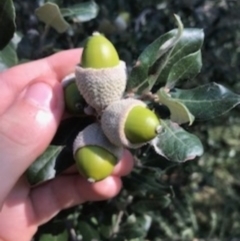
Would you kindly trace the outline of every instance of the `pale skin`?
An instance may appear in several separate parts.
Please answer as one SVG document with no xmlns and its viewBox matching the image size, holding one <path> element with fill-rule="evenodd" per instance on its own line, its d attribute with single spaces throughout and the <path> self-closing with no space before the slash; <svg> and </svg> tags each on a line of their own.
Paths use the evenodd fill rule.
<svg viewBox="0 0 240 241">
<path fill-rule="evenodd" d="M 73 50 L 63 51 L 47 58 L 20 65 L 0 73 L 0 93 L 1 97 L 0 106 L 0 217 L 0 241 L 29 241 L 37 231 L 38 226 L 48 221 L 62 210 L 89 201 L 95 201 L 109 199 L 118 194 L 121 188 L 121 176 L 127 175 L 131 170 L 133 166 L 133 159 L 130 153 L 126 150 L 111 176 L 97 183 L 90 183 L 80 176 L 73 166 L 63 174 L 45 183 L 32 187 L 28 183 L 24 175 L 25 171 L 38 156 L 47 148 L 53 137 L 64 114 L 64 105 L 62 87 L 60 83 L 61 79 L 68 74 L 74 71 L 74 67 L 79 61 L 81 52 L 78 48 Z"/>
</svg>

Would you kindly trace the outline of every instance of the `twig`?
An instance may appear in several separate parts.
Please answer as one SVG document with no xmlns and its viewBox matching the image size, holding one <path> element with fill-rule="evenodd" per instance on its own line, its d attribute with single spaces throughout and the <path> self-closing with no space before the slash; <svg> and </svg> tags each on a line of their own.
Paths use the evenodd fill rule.
<svg viewBox="0 0 240 241">
<path fill-rule="evenodd" d="M 39 46 L 39 54 L 41 54 L 43 50 L 43 45 L 44 47 L 45 40 L 48 34 L 50 29 L 50 25 L 46 24 L 43 32 L 40 39 Z"/>
<path fill-rule="evenodd" d="M 112 241 L 115 235 L 119 232 L 120 228 L 120 225 L 122 221 L 123 216 L 127 207 L 127 206 L 131 204 L 133 200 L 133 196 L 129 195 L 127 198 L 127 200 L 122 210 L 120 210 L 117 216 L 115 224 L 114 224 L 112 229 L 110 233 L 110 237 L 109 240 Z"/>
</svg>

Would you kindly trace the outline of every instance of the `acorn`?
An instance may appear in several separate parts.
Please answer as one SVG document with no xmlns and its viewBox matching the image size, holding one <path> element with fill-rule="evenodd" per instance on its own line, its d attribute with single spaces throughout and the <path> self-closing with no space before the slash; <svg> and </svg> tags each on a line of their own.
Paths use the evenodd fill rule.
<svg viewBox="0 0 240 241">
<path fill-rule="evenodd" d="M 161 126 L 160 121 L 156 114 L 146 107 L 148 106 L 144 102 L 132 98 L 128 98 L 117 101 L 108 106 L 104 111 L 101 117 L 101 126 L 104 133 L 106 135 L 110 142 L 117 146 L 122 146 L 135 149 L 140 147 L 146 144 L 150 141 L 155 138 Z"/>
<path fill-rule="evenodd" d="M 120 12 L 118 16 L 115 18 L 114 23 L 114 24 L 116 28 L 119 33 L 125 31 L 127 28 L 129 24 L 130 20 L 130 14 L 128 12 L 124 11 L 122 12 Z"/>
<path fill-rule="evenodd" d="M 79 115 L 85 115 L 84 111 L 84 107 L 85 103 L 84 99 L 80 93 L 77 87 L 75 79 L 75 74 L 73 73 L 64 78 L 62 81 L 64 97 L 65 108 L 68 113 Z"/>
<path fill-rule="evenodd" d="M 93 182 L 99 181 L 109 176 L 113 171 L 114 167 L 118 162 L 118 161 L 122 156 L 123 152 L 123 148 L 114 146 L 106 137 L 102 131 L 101 127 L 97 122 L 86 127 L 83 131 L 79 133 L 74 142 L 73 147 L 74 156 L 76 163 L 77 168 L 80 174 L 84 177 L 88 179 L 88 181 Z"/>
<path fill-rule="evenodd" d="M 83 52 L 82 55 L 81 66 L 84 68 L 92 68 L 97 69 L 114 67 L 118 65 L 120 60 L 117 52 L 115 48 L 111 42 L 105 37 L 98 32 L 94 32 L 92 36 L 88 38 L 84 46 Z"/>
<path fill-rule="evenodd" d="M 127 75 L 125 62 L 121 61 L 115 48 L 109 40 L 99 33 L 95 32 L 92 36 L 88 38 L 84 46 L 82 57 L 81 65 L 76 66 L 76 82 L 79 90 L 82 95 L 87 103 L 96 110 L 99 114 L 111 103 L 122 98 L 124 92 L 126 87 Z"/>
</svg>

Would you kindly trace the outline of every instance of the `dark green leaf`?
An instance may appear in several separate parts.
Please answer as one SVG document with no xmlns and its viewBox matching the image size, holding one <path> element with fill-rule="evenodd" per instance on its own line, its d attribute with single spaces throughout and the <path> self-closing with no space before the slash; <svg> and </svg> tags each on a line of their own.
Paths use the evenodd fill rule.
<svg viewBox="0 0 240 241">
<path fill-rule="evenodd" d="M 172 121 L 177 123 L 180 124 L 187 123 L 188 121 L 190 126 L 193 123 L 194 119 L 194 117 L 186 107 L 184 104 L 177 100 L 172 98 L 171 97 L 165 90 L 166 89 L 162 88 L 157 92 L 160 103 L 168 107 L 171 113 L 171 115 L 170 117 Z"/>
<path fill-rule="evenodd" d="M 177 124 L 170 121 L 162 121 L 162 131 L 158 135 L 151 143 L 157 153 L 165 157 L 171 161 L 176 162 L 183 162 L 194 159 L 195 157 L 203 154 L 203 147 L 201 142 L 198 137 L 194 135 L 189 133 L 182 128 Z"/>
<path fill-rule="evenodd" d="M 85 2 L 76 4 L 71 6 L 67 8 L 63 8 L 62 7 L 61 12 L 64 17 L 70 17 L 74 18 L 74 20 L 81 22 L 85 22 L 95 18 L 98 15 L 99 9 L 98 5 L 93 1 L 88 1 L 90 2 Z"/>
<path fill-rule="evenodd" d="M 69 25 L 64 19 L 62 15 L 58 6 L 54 3 L 49 2 L 47 3 L 46 3 L 42 6 L 37 9 L 36 9 L 35 13 L 39 20 L 43 22 L 47 25 L 52 27 L 57 31 L 60 33 L 62 33 L 66 31 L 69 27 Z"/>
<path fill-rule="evenodd" d="M 157 198 L 142 200 L 135 202 L 133 206 L 132 207 L 133 210 L 138 213 L 144 213 L 150 211 L 160 210 L 167 207 L 170 203 L 171 201 L 168 195 L 166 195 L 161 198 Z"/>
<path fill-rule="evenodd" d="M 63 233 L 56 235 L 49 234 L 45 234 L 41 235 L 40 239 L 38 240 L 41 241 L 67 241 L 69 240 L 69 236 L 67 232 L 68 231 L 64 231 Z"/>
<path fill-rule="evenodd" d="M 15 8 L 13 3 L 12 0 L 1 0 L 0 3 L 0 46 L 0 50 L 2 50 L 9 42 L 12 38 L 14 34 L 16 26 L 15 25 Z"/>
<path fill-rule="evenodd" d="M 140 59 L 139 59 L 133 68 L 130 74 L 127 84 L 127 88 L 128 92 L 135 91 L 139 88 L 140 85 L 143 85 L 143 89 L 147 87 L 148 85 L 148 80 L 147 82 L 149 68 L 147 64 L 142 63 Z"/>
<path fill-rule="evenodd" d="M 170 89 L 174 87 L 177 81 L 183 79 L 189 79 L 193 78 L 200 72 L 202 65 L 201 51 L 199 49 L 197 52 L 190 54 L 184 57 L 174 64 L 171 69 L 168 76 L 166 87 Z"/>
<path fill-rule="evenodd" d="M 11 43 L 10 43 L 1 51 L 0 52 L 0 73 L 3 69 L 4 70 L 17 64 L 18 64 L 18 59 L 16 51 L 13 44 Z"/>
<path fill-rule="evenodd" d="M 168 188 L 162 185 L 162 184 L 158 182 L 158 178 L 159 176 L 157 171 L 153 170 L 151 171 L 145 170 L 139 173 L 136 170 L 132 171 L 130 175 L 129 175 L 123 179 L 124 187 L 133 194 L 137 196 L 138 195 L 146 195 L 146 193 L 149 193 L 154 194 L 158 196 L 160 195 L 161 196 L 166 195 L 167 189 Z"/>
<path fill-rule="evenodd" d="M 62 150 L 64 146 L 52 146 L 50 145 L 44 153 L 36 159 L 36 161 L 28 168 L 27 172 L 26 172 L 29 183 L 33 185 L 43 181 L 48 180 L 54 178 L 56 173 L 55 166 L 56 160 L 59 154 Z"/>
<path fill-rule="evenodd" d="M 78 229 L 77 229 L 79 233 L 82 237 L 82 240 L 87 241 L 100 240 L 100 236 L 98 232 L 93 226 L 88 223 L 83 221 L 79 221 L 78 224 Z"/>
<path fill-rule="evenodd" d="M 187 90 L 175 89 L 171 92 L 170 91 L 171 96 L 174 100 L 178 101 L 184 104 L 189 110 L 197 119 L 204 120 L 211 119 L 226 113 L 240 103 L 240 95 L 238 95 L 229 90 L 225 87 L 216 83 L 212 83 L 204 85 L 195 88 Z"/>
<path fill-rule="evenodd" d="M 126 239 L 142 238 L 146 236 L 149 229 L 151 225 L 152 221 L 152 220 L 151 216 L 144 214 L 140 216 L 135 216 L 134 214 L 130 216 L 129 216 L 125 223 L 122 225 L 121 226 L 117 236 L 119 237 L 123 237 Z"/>
<path fill-rule="evenodd" d="M 175 17 L 176 20 L 178 25 L 178 29 L 173 30 L 161 36 L 152 43 L 149 45 L 147 47 L 140 55 L 136 63 L 129 76 L 127 89 L 131 92 L 134 88 L 139 88 L 139 85 L 142 85 L 147 87 L 149 85 L 147 80 L 149 72 L 150 67 L 163 55 L 173 48 L 179 40 L 182 34 L 183 28 L 182 24 L 179 17 L 176 14 Z M 143 88 L 142 86 L 140 87 Z"/>
<path fill-rule="evenodd" d="M 204 35 L 202 29 L 189 28 L 188 29 L 184 29 L 183 33 L 180 39 L 176 45 L 175 45 L 173 50 L 169 56 L 167 57 L 166 64 L 162 69 L 161 73 L 158 77 L 158 82 L 165 83 L 168 79 L 173 66 L 180 60 L 185 57 L 193 53 L 194 53 L 198 52 L 201 48 L 203 43 Z M 173 30 L 174 33 L 177 30 Z"/>
</svg>

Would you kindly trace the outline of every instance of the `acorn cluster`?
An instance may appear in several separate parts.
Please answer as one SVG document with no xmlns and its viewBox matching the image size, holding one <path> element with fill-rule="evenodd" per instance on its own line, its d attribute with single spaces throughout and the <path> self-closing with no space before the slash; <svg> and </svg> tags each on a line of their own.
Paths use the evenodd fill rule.
<svg viewBox="0 0 240 241">
<path fill-rule="evenodd" d="M 156 137 L 158 129 L 161 123 L 159 119 L 153 111 L 151 111 L 143 101 L 132 98 L 124 98 L 127 80 L 127 74 L 125 62 L 120 60 L 117 52 L 114 46 L 109 40 L 99 33 L 96 32 L 86 40 L 83 51 L 81 60 L 81 64 L 77 65 L 75 70 L 76 82 L 68 90 L 73 93 L 73 100 L 69 100 L 66 104 L 74 110 L 74 102 L 77 98 L 76 90 L 80 92 L 80 96 L 82 96 L 87 104 L 92 108 L 98 117 L 96 123 L 91 124 L 78 134 L 73 145 L 73 149 L 75 161 L 80 174 L 92 182 L 98 181 L 103 179 L 110 175 L 118 161 L 122 156 L 124 148 L 138 148 L 144 145 Z M 76 89 L 73 90 L 75 84 Z"/>
</svg>

